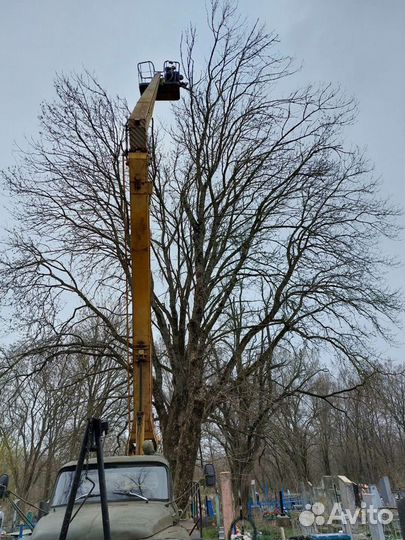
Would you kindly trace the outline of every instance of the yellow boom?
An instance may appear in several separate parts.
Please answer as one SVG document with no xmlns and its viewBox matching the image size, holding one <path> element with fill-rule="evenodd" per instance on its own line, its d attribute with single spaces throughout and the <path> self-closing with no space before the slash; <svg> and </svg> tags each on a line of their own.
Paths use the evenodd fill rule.
<svg viewBox="0 0 405 540">
<path fill-rule="evenodd" d="M 148 84 L 140 85 L 142 94 L 128 120 L 129 150 L 127 158 L 130 180 L 130 219 L 131 241 L 132 283 L 133 378 L 133 417 L 130 432 L 128 450 L 129 454 L 144 454 L 144 441 L 151 441 L 156 448 L 156 437 L 152 412 L 152 344 L 151 311 L 152 295 L 150 253 L 151 238 L 150 229 L 150 199 L 152 192 L 152 184 L 148 176 L 148 163 L 147 134 L 156 100 L 168 100 L 179 99 L 179 87 L 184 85 L 181 80 L 176 63 L 166 62 L 163 74 L 155 73 Z"/>
</svg>

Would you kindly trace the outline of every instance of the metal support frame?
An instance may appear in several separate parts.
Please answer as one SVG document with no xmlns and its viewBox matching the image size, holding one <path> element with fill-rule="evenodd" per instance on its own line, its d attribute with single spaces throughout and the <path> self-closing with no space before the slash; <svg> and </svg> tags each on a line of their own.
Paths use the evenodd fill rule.
<svg viewBox="0 0 405 540">
<path fill-rule="evenodd" d="M 109 517 L 103 455 L 102 440 L 102 436 L 108 432 L 108 423 L 97 418 L 90 418 L 88 421 L 75 471 L 72 488 L 69 497 L 59 537 L 59 540 L 66 540 L 70 524 L 72 520 L 72 513 L 86 458 L 91 451 L 95 451 L 97 458 L 97 465 L 99 482 L 103 529 L 104 540 L 111 540 L 110 524 Z"/>
</svg>

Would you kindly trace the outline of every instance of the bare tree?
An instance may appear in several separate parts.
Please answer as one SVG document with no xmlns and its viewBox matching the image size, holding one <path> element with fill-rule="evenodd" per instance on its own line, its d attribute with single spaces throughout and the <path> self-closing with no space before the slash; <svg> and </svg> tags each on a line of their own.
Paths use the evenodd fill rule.
<svg viewBox="0 0 405 540">
<path fill-rule="evenodd" d="M 304 413 L 307 418 L 313 419 L 302 407 L 302 399 L 309 393 L 313 394 L 314 379 L 318 378 L 320 369 L 319 364 L 304 351 L 298 351 L 293 358 L 290 351 L 279 349 L 276 353 L 251 374 L 244 377 L 240 376 L 246 369 L 247 362 L 238 362 L 232 380 L 227 386 L 228 396 L 220 402 L 209 418 L 212 427 L 209 431 L 223 447 L 231 470 L 235 504 L 240 499 L 245 508 L 250 494 L 250 483 L 259 457 L 270 443 L 290 456 L 294 462 L 305 463 L 304 470 L 298 466 L 299 477 L 307 476 L 307 454 L 301 457 L 297 446 L 302 438 L 300 434 L 308 435 L 297 424 L 296 418 L 299 410 L 301 419 Z M 235 324 L 235 347 L 238 347 L 238 340 L 242 323 L 236 317 Z M 284 437 L 286 429 L 294 429 L 296 433 L 294 446 L 291 445 L 292 436 Z M 262 355 L 267 353 L 267 342 L 263 341 Z"/>
<path fill-rule="evenodd" d="M 197 75 L 193 60 L 196 36 L 192 30 L 187 38 L 184 61 L 187 78 L 191 81 L 189 97 L 177 108 L 178 123 L 171 135 L 173 142 L 172 154 L 156 157 L 154 176 L 155 187 L 154 216 L 159 225 L 154 244 L 161 280 L 154 302 L 155 317 L 165 348 L 162 362 L 155 360 L 157 379 L 155 394 L 167 455 L 172 456 L 177 486 L 190 475 L 191 457 L 196 455 L 201 423 L 216 398 L 225 401 L 231 390 L 227 385 L 240 362 L 245 367 L 239 372 L 242 378 L 269 361 L 278 347 L 294 349 L 305 346 L 324 349 L 328 355 L 347 360 L 357 371 L 368 371 L 374 360 L 370 345 L 370 333 L 383 334 L 384 318 L 390 325 L 399 306 L 396 296 L 387 290 L 378 277 L 386 262 L 374 248 L 376 236 L 393 234 L 391 219 L 396 213 L 376 197 L 377 187 L 364 160 L 357 150 L 342 147 L 343 127 L 353 121 L 356 106 L 329 85 L 320 88 L 310 87 L 278 99 L 275 83 L 288 74 L 288 61 L 274 56 L 275 38 L 257 25 L 247 30 L 229 5 L 214 4 L 209 20 L 212 37 L 211 52 L 203 71 Z M 241 325 L 238 346 L 234 348 L 235 328 L 229 321 L 229 312 L 237 301 L 245 314 Z M 173 377 L 169 399 L 159 383 L 163 369 Z M 253 354 L 266 343 L 265 353 Z"/>
<path fill-rule="evenodd" d="M 76 458 L 88 417 L 101 416 L 110 422 L 110 435 L 106 445 L 112 449 L 116 446 L 115 438 L 120 436 L 126 427 L 126 397 L 123 391 L 127 385 L 126 379 L 117 368 L 116 363 L 107 357 L 101 358 L 96 354 L 93 358 L 89 352 L 86 356 L 80 354 L 58 355 L 58 363 L 43 363 L 40 369 L 34 370 L 39 363 L 36 359 L 20 361 L 12 370 L 2 392 L 2 401 L 0 405 L 0 434 L 3 445 L 2 455 L 6 469 L 10 474 L 17 493 L 31 500 L 45 499 L 49 497 L 56 472 L 62 463 Z M 121 448 L 125 447 L 125 441 L 121 441 Z"/>
<path fill-rule="evenodd" d="M 275 54 L 277 37 L 240 19 L 230 3 L 213 2 L 208 17 L 211 41 L 206 64 L 196 68 L 197 37 L 193 28 L 185 38 L 182 60 L 190 91 L 175 110 L 177 122 L 163 143 L 153 149 L 154 286 L 155 364 L 154 398 L 163 436 L 164 449 L 172 464 L 177 493 L 183 493 L 192 477 L 203 422 L 218 405 L 226 402 L 231 388 L 255 373 L 265 372 L 278 350 L 323 349 L 325 355 L 349 362 L 360 374 L 375 363 L 370 339 L 375 333 L 387 339 L 384 323 L 394 324 L 399 303 L 396 295 L 386 288 L 380 277 L 387 262 L 376 247 L 380 238 L 395 234 L 395 211 L 377 197 L 377 186 L 361 153 L 343 146 L 344 127 L 355 119 L 355 104 L 329 85 L 306 88 L 283 96 L 276 83 L 291 74 L 290 61 Z M 3 257 L 0 279 L 1 292 L 11 301 L 26 338 L 26 351 L 41 351 L 45 361 L 75 351 L 112 357 L 124 371 L 128 368 L 126 352 L 125 281 L 130 277 L 127 190 L 120 164 L 124 146 L 123 124 L 128 113 L 124 101 L 110 97 L 89 74 L 56 79 L 57 101 L 42 106 L 40 138 L 22 155 L 20 165 L 4 175 L 6 185 L 17 203 L 18 228 L 10 235 L 10 251 Z M 95 318 L 103 328 L 103 334 L 90 340 L 77 330 L 84 321 Z M 243 314 L 235 347 L 234 309 Z"/>
<path fill-rule="evenodd" d="M 391 412 L 387 402 L 403 383 L 403 373 L 392 374 L 392 366 L 385 365 L 385 373 L 376 373 L 362 381 L 349 372 L 329 373 L 324 370 L 316 375 L 303 390 L 285 397 L 264 421 L 261 449 L 255 457 L 248 479 L 255 478 L 262 487 L 266 484 L 276 490 L 286 487 L 300 492 L 302 482 L 319 483 L 323 475 L 344 474 L 357 483 L 375 483 L 384 475 L 388 475 L 397 489 L 403 485 L 402 463 L 404 459 L 404 451 L 396 424 L 395 417 L 399 410 Z M 233 454 L 228 451 L 231 460 Z"/>
<path fill-rule="evenodd" d="M 4 181 L 18 205 L 14 216 L 19 228 L 10 231 L 8 251 L 2 257 L 1 283 L 4 303 L 8 300 L 12 306 L 16 328 L 24 331 L 28 354 L 39 353 L 43 358 L 70 352 L 86 352 L 86 347 L 91 347 L 93 353 L 99 346 L 104 357 L 108 348 L 109 354 L 125 367 L 126 363 L 125 309 L 124 304 L 125 278 L 130 272 L 126 243 L 127 205 L 124 181 L 121 170 L 124 134 L 123 128 L 127 112 L 126 104 L 120 99 L 110 99 L 92 75 L 87 73 L 79 76 L 57 76 L 55 83 L 57 98 L 54 103 L 43 103 L 39 117 L 41 128 L 39 139 L 29 142 L 28 150 L 22 151 L 20 165 L 4 173 Z M 94 335 L 89 341 L 83 333 L 84 324 L 94 319 L 102 331 L 98 337 Z"/>
</svg>

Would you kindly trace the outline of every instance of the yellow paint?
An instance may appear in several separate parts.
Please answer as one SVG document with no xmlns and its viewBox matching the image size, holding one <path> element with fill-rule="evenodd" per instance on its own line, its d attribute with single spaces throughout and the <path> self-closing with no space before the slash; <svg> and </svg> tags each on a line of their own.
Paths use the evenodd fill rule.
<svg viewBox="0 0 405 540">
<path fill-rule="evenodd" d="M 159 86 L 164 83 L 160 73 L 156 73 L 140 98 L 128 120 L 129 149 L 128 160 L 130 183 L 130 217 L 131 239 L 133 344 L 132 374 L 133 378 L 133 415 L 128 448 L 129 454 L 133 454 L 136 444 L 136 454 L 143 454 L 143 441 L 151 440 L 156 445 L 156 437 L 152 413 L 152 344 L 151 313 L 152 297 L 150 256 L 151 246 L 150 219 L 150 199 L 152 192 L 152 185 L 148 177 L 148 158 L 147 139 L 148 129 L 153 113 L 154 105 L 158 95 Z"/>
<path fill-rule="evenodd" d="M 152 185 L 148 177 L 147 132 L 152 115 L 160 80 L 160 75 L 156 74 L 136 105 L 128 121 L 128 127 L 130 143 L 130 150 L 128 157 L 130 184 L 131 255 L 132 269 L 132 320 L 133 342 L 132 372 L 133 382 L 133 415 L 128 448 L 130 454 L 134 453 L 134 444 L 136 449 L 136 454 L 142 454 L 144 440 L 152 440 L 156 445 L 156 438 L 152 413 L 152 358 L 151 303 L 152 299 L 151 280 L 150 253 L 151 236 L 150 231 L 150 197 L 152 193 Z"/>
</svg>

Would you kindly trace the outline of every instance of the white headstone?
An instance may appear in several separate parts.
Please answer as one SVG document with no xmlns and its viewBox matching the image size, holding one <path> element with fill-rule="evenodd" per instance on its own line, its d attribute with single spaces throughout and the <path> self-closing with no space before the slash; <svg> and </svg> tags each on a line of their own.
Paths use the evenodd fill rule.
<svg viewBox="0 0 405 540">
<path fill-rule="evenodd" d="M 354 483 L 345 476 L 341 475 L 337 476 L 342 510 L 345 514 L 347 512 L 354 516 L 356 510 L 355 496 L 354 489 Z M 350 524 L 348 520 L 342 527 L 345 533 L 351 536 L 353 535 L 357 528 L 355 524 Z"/>
<path fill-rule="evenodd" d="M 396 502 L 391 490 L 391 487 L 389 479 L 386 475 L 379 481 L 378 486 L 378 490 L 381 497 L 382 498 L 385 505 L 390 508 L 395 508 L 396 506 Z"/>
<path fill-rule="evenodd" d="M 377 511 L 381 506 L 381 500 L 380 495 L 375 485 L 369 485 L 370 492 L 363 494 L 363 501 L 365 502 L 367 510 L 373 508 L 372 514 L 369 513 L 367 517 L 367 522 L 370 532 L 372 540 L 385 540 L 383 525 L 376 519 L 376 515 Z"/>
</svg>

